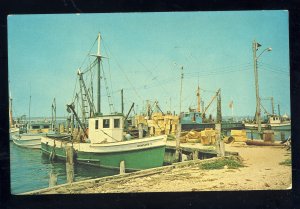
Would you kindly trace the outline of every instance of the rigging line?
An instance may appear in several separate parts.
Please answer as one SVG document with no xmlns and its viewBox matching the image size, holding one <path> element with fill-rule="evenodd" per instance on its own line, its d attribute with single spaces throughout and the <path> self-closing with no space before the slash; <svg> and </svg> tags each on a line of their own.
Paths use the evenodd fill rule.
<svg viewBox="0 0 300 209">
<path fill-rule="evenodd" d="M 106 135 L 112 139 L 116 141 L 119 141 L 102 130 L 100 131 L 102 132 Z"/>
<path fill-rule="evenodd" d="M 115 95 L 111 92 L 113 91 L 112 82 L 111 75 L 111 71 L 110 62 L 108 58 L 109 73 L 110 85 L 111 86 L 110 90 L 110 94 L 113 95 Z M 111 99 L 114 101 L 114 98 Z"/>
<path fill-rule="evenodd" d="M 111 97 L 109 89 L 107 83 L 107 78 L 106 78 L 102 62 L 101 64 L 101 68 L 103 73 L 103 78 L 105 83 L 105 87 L 108 100 L 109 108 L 111 113 L 113 113 L 114 109 L 114 107 L 111 101 Z"/>
<path fill-rule="evenodd" d="M 93 62 L 82 71 L 83 74 L 88 73 L 86 72 L 91 71 L 91 69 L 97 64 L 97 60 L 96 58 Z"/>
<path fill-rule="evenodd" d="M 126 74 L 117 60 L 115 58 L 115 61 L 118 67 L 124 75 L 126 79 L 133 89 L 135 93 L 140 100 L 140 101 L 144 100 L 142 98 L 138 93 L 136 89 L 130 80 L 127 76 Z M 111 51 L 110 54 L 112 54 Z"/>
<path fill-rule="evenodd" d="M 89 51 L 87 55 L 85 57 L 81 65 L 80 64 L 80 69 L 82 67 L 85 62 L 87 58 L 88 57 L 89 57 L 92 49 L 97 41 L 98 37 L 99 36 L 97 36 Z"/>
<path fill-rule="evenodd" d="M 77 75 L 75 81 L 75 86 L 73 92 L 72 102 L 74 102 L 76 94 L 77 84 L 78 80 Z"/>
</svg>

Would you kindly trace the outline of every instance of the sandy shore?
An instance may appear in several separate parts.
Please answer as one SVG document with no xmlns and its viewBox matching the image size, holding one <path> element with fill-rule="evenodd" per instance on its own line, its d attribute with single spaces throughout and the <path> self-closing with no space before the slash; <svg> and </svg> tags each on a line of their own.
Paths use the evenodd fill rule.
<svg viewBox="0 0 300 209">
<path fill-rule="evenodd" d="M 204 170 L 200 169 L 199 166 L 193 166 L 182 169 L 176 168 L 170 171 L 145 177 L 141 177 L 136 179 L 129 179 L 116 183 L 108 182 L 96 187 L 84 189 L 79 193 L 116 193 L 139 192 L 164 192 L 187 191 L 219 191 L 242 190 L 280 190 L 289 188 L 292 181 L 291 177 L 292 175 L 291 166 L 281 165 L 279 163 L 291 158 L 291 153 L 282 147 L 267 147 L 249 146 L 241 144 L 234 144 L 230 145 L 226 145 L 226 151 L 238 151 L 240 156 L 243 160 L 245 167 L 234 169 Z M 184 146 L 202 146 L 199 144 L 184 144 Z"/>
</svg>

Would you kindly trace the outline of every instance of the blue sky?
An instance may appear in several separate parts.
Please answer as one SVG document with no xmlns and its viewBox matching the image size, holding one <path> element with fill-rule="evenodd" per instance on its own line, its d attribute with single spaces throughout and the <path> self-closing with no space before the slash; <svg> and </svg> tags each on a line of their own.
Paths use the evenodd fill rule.
<svg viewBox="0 0 300 209">
<path fill-rule="evenodd" d="M 263 53 L 258 63 L 260 94 L 262 98 L 274 96 L 275 105 L 280 104 L 281 113 L 290 113 L 289 47 L 288 20 L 288 11 L 242 11 L 240 12 L 177 12 L 155 13 L 122 13 L 88 14 L 32 15 L 14 15 L 8 16 L 8 55 L 10 90 L 13 100 L 13 109 L 15 116 L 28 115 L 29 99 L 31 94 L 31 116 L 51 116 L 51 104 L 55 96 L 57 104 L 57 115 L 66 116 L 66 104 L 72 102 L 76 80 L 76 73 L 78 68 L 85 69 L 94 58 L 86 56 L 91 48 L 91 53 L 96 53 L 96 45 L 92 47 L 99 31 L 102 37 L 101 50 L 103 55 L 110 58 L 103 60 L 103 65 L 110 89 L 115 110 L 120 112 L 120 89 L 124 88 L 125 106 L 126 113 L 129 109 L 133 101 L 136 105 L 135 111 L 140 113 L 147 100 L 153 101 L 158 100 L 163 111 L 179 111 L 180 73 L 180 66 L 184 67 L 182 110 L 187 111 L 189 107 L 196 107 L 196 93 L 198 82 L 201 89 L 201 96 L 207 106 L 216 89 L 221 88 L 222 94 L 222 109 L 223 115 L 232 115 L 228 105 L 233 99 L 235 115 L 255 115 L 255 95 L 252 44 L 254 39 L 262 45 L 257 53 L 268 47 L 272 47 L 273 51 Z M 109 113 L 104 81 L 102 78 L 102 112 Z M 216 101 L 207 113 L 216 114 Z M 271 110 L 270 101 L 262 101 L 267 110 Z"/>
</svg>

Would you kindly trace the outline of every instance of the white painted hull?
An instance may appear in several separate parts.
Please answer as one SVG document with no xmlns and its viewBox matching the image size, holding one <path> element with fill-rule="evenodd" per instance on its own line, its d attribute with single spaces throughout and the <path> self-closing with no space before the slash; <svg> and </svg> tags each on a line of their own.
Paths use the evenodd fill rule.
<svg viewBox="0 0 300 209">
<path fill-rule="evenodd" d="M 291 123 L 289 122 L 287 123 L 279 123 L 265 124 L 261 124 L 261 128 L 264 129 L 271 128 L 273 130 L 290 130 L 291 128 Z M 257 124 L 247 124 L 246 122 L 245 127 L 247 129 L 256 129 L 258 128 Z"/>
<path fill-rule="evenodd" d="M 285 123 L 274 123 L 269 125 L 271 125 L 271 129 L 276 130 L 291 130 L 291 123 L 289 122 Z"/>
<path fill-rule="evenodd" d="M 12 135 L 12 137 L 14 144 L 19 145 L 17 146 L 23 147 L 35 149 L 40 149 L 41 145 L 41 139 L 42 135 L 40 134 L 18 134 L 16 135 Z"/>
<path fill-rule="evenodd" d="M 12 136 L 18 134 L 19 132 L 19 128 L 10 128 L 10 140 L 13 140 Z"/>
<path fill-rule="evenodd" d="M 245 128 L 248 129 L 257 129 L 258 127 L 258 125 L 256 124 L 245 123 Z M 268 128 L 269 126 L 266 124 L 261 124 L 261 128 L 264 129 Z"/>
<path fill-rule="evenodd" d="M 167 136 L 165 135 L 160 135 L 162 136 L 146 137 L 148 138 L 128 140 L 129 141 L 127 141 L 98 144 L 94 143 L 73 143 L 73 146 L 76 151 L 92 153 L 105 153 L 124 152 L 140 150 L 147 149 L 164 146 L 166 145 Z M 55 143 L 55 148 L 63 148 L 67 146 L 65 145 L 71 145 L 71 143 L 69 142 L 64 141 L 60 140 L 55 140 L 49 137 L 44 136 L 42 137 L 41 138 L 41 143 L 43 143 L 53 147 Z"/>
</svg>

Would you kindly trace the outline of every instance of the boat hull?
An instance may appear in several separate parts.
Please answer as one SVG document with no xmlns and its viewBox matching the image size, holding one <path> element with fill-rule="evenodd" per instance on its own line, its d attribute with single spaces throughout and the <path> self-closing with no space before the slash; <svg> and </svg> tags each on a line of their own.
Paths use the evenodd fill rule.
<svg viewBox="0 0 300 209">
<path fill-rule="evenodd" d="M 245 129 L 253 130 L 257 130 L 258 129 L 258 125 L 256 124 L 247 124 L 246 122 L 245 127 Z M 261 129 L 263 130 L 270 129 L 270 126 L 266 124 L 261 124 Z"/>
<path fill-rule="evenodd" d="M 271 124 L 271 129 L 274 130 L 291 130 L 291 124 L 289 123 L 283 124 L 285 123 L 280 123 L 282 124 Z"/>
<path fill-rule="evenodd" d="M 291 124 L 289 123 L 283 124 L 285 123 L 280 123 L 278 124 L 262 124 L 261 127 L 264 131 L 266 129 L 277 130 L 291 130 Z M 245 124 L 245 128 L 248 129 L 253 130 L 255 129 L 256 131 L 258 127 L 257 124 Z"/>
<path fill-rule="evenodd" d="M 129 141 L 113 143 L 103 144 L 77 143 L 72 144 L 75 151 L 75 160 L 79 163 L 102 167 L 114 169 L 119 169 L 120 163 L 122 161 L 126 162 L 125 163 L 126 170 L 140 170 L 149 168 L 158 167 L 163 165 L 164 156 L 166 144 L 166 136 L 160 136 L 158 137 L 153 137 L 146 139 L 129 140 Z M 66 142 L 59 140 L 55 140 L 48 137 L 42 137 L 41 146 L 42 152 L 52 156 L 55 152 L 55 156 L 60 159 L 65 159 L 66 155 L 65 146 L 71 146 L 71 142 Z"/>
<path fill-rule="evenodd" d="M 41 135 L 33 134 L 15 134 L 17 135 L 12 135 L 11 137 L 15 145 L 16 144 L 18 146 L 28 148 L 36 149 L 40 149 L 41 145 Z"/>
</svg>

